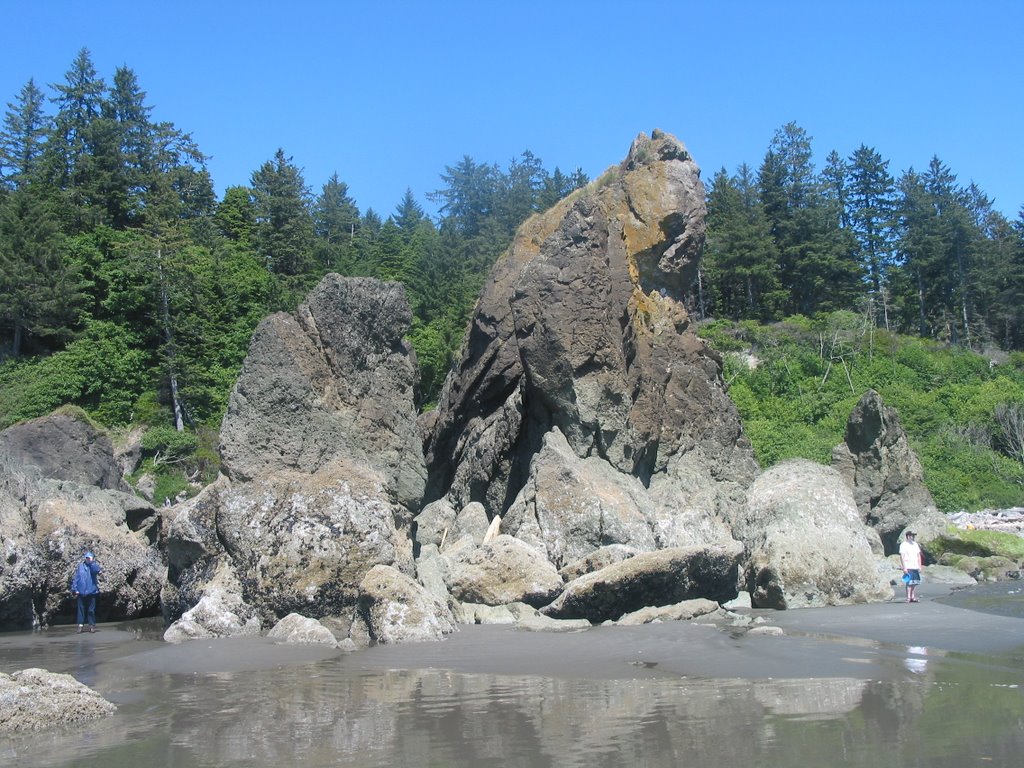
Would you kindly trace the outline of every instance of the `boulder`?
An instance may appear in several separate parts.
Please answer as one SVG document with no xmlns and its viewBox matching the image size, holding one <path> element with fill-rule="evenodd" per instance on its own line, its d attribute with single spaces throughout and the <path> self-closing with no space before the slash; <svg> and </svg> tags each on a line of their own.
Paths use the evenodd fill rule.
<svg viewBox="0 0 1024 768">
<path fill-rule="evenodd" d="M 357 606 L 360 616 L 366 622 L 372 642 L 379 644 L 392 644 L 440 639 L 444 635 L 458 630 L 455 619 L 447 604 L 428 593 L 423 587 L 408 576 L 390 566 L 378 565 L 370 569 L 361 582 Z"/>
<path fill-rule="evenodd" d="M 296 613 L 291 613 L 279 621 L 268 633 L 267 637 L 276 642 L 287 644 L 324 644 L 332 647 L 337 647 L 337 641 L 331 631 L 318 620 L 302 616 Z"/>
<path fill-rule="evenodd" d="M 747 506 L 739 509 L 733 526 L 734 534 L 745 544 L 747 559 L 744 580 L 755 607 L 780 609 L 886 600 L 892 596 L 892 589 L 878 567 L 879 556 L 871 550 L 872 533 L 863 522 L 850 490 L 836 470 L 805 460 L 792 460 L 776 465 L 760 476 L 750 488 Z"/>
<path fill-rule="evenodd" d="M 898 551 L 902 531 L 913 523 L 917 532 L 935 529 L 938 534 L 945 529 L 945 521 L 923 481 L 923 470 L 894 409 L 885 405 L 877 391 L 867 390 L 849 416 L 843 442 L 832 450 L 832 463 L 850 487 L 863 520 L 878 532 L 887 555 Z"/>
<path fill-rule="evenodd" d="M 541 551 L 512 536 L 501 534 L 488 544 L 472 548 L 462 548 L 446 558 L 450 563 L 445 579 L 451 595 L 457 600 L 494 606 L 517 602 L 538 606 L 547 604 L 562 590 L 563 582 L 557 571 Z"/>
<path fill-rule="evenodd" d="M 0 545 L 4 556 L 0 564 L 0 629 L 23 629 L 74 619 L 75 603 L 69 591 L 70 580 L 85 551 L 92 549 L 103 568 L 97 611 L 99 621 L 130 619 L 159 614 L 160 587 L 166 567 L 160 548 L 161 517 L 151 504 L 125 491 L 108 437 L 72 409 L 0 431 Z"/>
<path fill-rule="evenodd" d="M 515 535 L 535 543 L 540 535 L 529 518 L 540 516 L 553 531 L 573 529 L 572 517 L 581 515 L 579 540 L 546 541 L 552 561 L 562 566 L 607 543 L 632 541 L 641 548 L 728 540 L 728 529 L 721 523 L 692 533 L 687 526 L 707 514 L 718 515 L 745 489 L 758 469 L 722 379 L 720 358 L 697 337 L 682 303 L 683 294 L 696 270 L 704 239 L 705 195 L 698 168 L 677 139 L 657 131 L 637 138 L 624 162 L 590 185 L 522 224 L 509 250 L 494 266 L 473 314 L 459 364 L 446 381 L 426 444 L 429 473 L 427 500 L 448 497 L 455 508 L 473 501 L 482 503 L 491 519 L 504 515 L 519 495 Z M 555 480 L 561 471 L 596 484 L 607 497 L 589 504 L 585 494 L 560 489 L 567 508 L 559 510 Z M 594 521 L 604 518 L 614 527 L 609 539 L 595 541 Z M 534 457 L 546 450 L 560 466 L 534 466 Z M 634 504 L 628 497 L 635 489 L 651 493 L 651 503 Z M 554 450 L 550 442 L 556 429 L 565 440 Z M 574 454 L 583 464 L 565 462 L 565 453 Z"/>
<path fill-rule="evenodd" d="M 674 548 L 638 554 L 633 557 L 581 577 L 567 584 L 561 595 L 550 605 L 542 609 L 542 613 L 552 618 L 581 618 L 596 624 L 615 619 L 648 606 L 664 606 L 699 597 L 721 603 L 737 596 L 738 563 L 744 549 L 737 541 L 726 545 Z"/>
<path fill-rule="evenodd" d="M 674 621 L 687 621 L 700 617 L 707 616 L 718 613 L 724 615 L 719 603 L 705 598 L 697 598 L 666 606 L 649 606 L 622 616 L 615 623 L 621 626 L 633 626 L 655 622 Z"/>
<path fill-rule="evenodd" d="M 61 481 L 71 481 L 80 486 L 90 486 L 105 490 L 129 491 L 114 453 L 112 441 L 106 433 L 91 423 L 85 413 L 73 408 L 65 408 L 46 416 L 11 426 L 0 433 L 0 452 L 16 458 L 22 464 L 36 467 L 41 477 Z"/>
<path fill-rule="evenodd" d="M 570 581 L 592 572 L 622 561 L 634 556 L 640 552 L 635 548 L 619 544 L 613 544 L 602 547 L 571 563 L 560 569 L 559 573 L 566 582 Z"/>
<path fill-rule="evenodd" d="M 513 615 L 517 629 L 539 632 L 577 632 L 589 630 L 592 626 L 590 622 L 584 619 L 556 619 L 545 615 L 535 608 L 524 603 L 512 603 L 505 607 Z"/>
<path fill-rule="evenodd" d="M 503 528 L 509 533 L 545 551 L 549 560 L 557 567 L 562 567 L 604 546 L 617 544 L 648 552 L 658 547 L 653 522 L 644 515 L 652 505 L 643 484 L 633 476 L 612 470 L 604 460 L 596 457 L 580 458 L 573 452 L 561 431 L 555 428 L 544 436 L 542 448 L 533 459 L 527 480 L 503 519 Z"/>
<path fill-rule="evenodd" d="M 373 566 L 383 564 L 413 574 L 412 514 L 420 505 L 425 475 L 414 402 L 418 376 L 414 354 L 403 337 L 412 319 L 401 284 L 327 275 L 293 315 L 279 313 L 264 320 L 256 330 L 221 429 L 222 478 L 181 508 L 169 533 L 165 619 L 172 621 L 200 600 L 206 582 L 223 562 L 240 585 L 242 600 L 269 623 L 292 612 L 315 618 L 351 613 L 360 594 L 359 584 Z"/>
<path fill-rule="evenodd" d="M 0 673 L 0 734 L 37 731 L 64 726 L 75 726 L 111 715 L 116 711 L 116 706 L 68 674 L 53 673 L 40 668 L 30 668 L 9 674 Z"/>
</svg>

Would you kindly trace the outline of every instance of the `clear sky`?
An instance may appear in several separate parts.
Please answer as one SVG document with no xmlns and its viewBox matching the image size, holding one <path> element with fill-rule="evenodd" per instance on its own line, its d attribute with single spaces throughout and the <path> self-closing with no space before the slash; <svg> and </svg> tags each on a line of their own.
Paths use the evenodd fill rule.
<svg viewBox="0 0 1024 768">
<path fill-rule="evenodd" d="M 644 2 L 496 0 L 227 2 L 110 2 L 2 0 L 4 33 L 0 51 L 0 102 L 10 102 L 30 76 L 42 85 L 60 82 L 80 47 L 89 48 L 99 74 L 109 81 L 120 64 L 133 68 L 157 118 L 191 133 L 207 156 L 216 188 L 248 183 L 252 173 L 281 146 L 300 168 L 314 193 L 336 171 L 361 209 L 391 214 L 407 188 L 431 211 L 425 194 L 441 186 L 440 174 L 464 156 L 502 166 L 528 148 L 550 169 L 582 169 L 592 178 L 623 158 L 635 134 L 661 128 L 684 140 L 708 180 L 720 167 L 758 166 L 776 129 L 793 120 L 811 135 L 818 169 L 833 148 L 846 157 L 862 143 L 880 152 L 895 177 L 910 166 L 923 170 L 935 154 L 966 184 L 974 180 L 1004 214 L 1015 219 L 1024 203 L 1024 3 L 1019 0 L 799 0 Z"/>
</svg>

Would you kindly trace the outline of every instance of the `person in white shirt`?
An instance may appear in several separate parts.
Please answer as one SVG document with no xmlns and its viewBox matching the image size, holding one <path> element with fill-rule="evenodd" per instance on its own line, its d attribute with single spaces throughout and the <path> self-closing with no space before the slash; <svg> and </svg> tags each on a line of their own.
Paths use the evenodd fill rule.
<svg viewBox="0 0 1024 768">
<path fill-rule="evenodd" d="M 908 529 L 905 533 L 905 541 L 901 543 L 899 551 L 907 592 L 906 600 L 908 603 L 917 602 L 916 588 L 920 583 L 920 570 L 922 566 L 922 551 L 916 540 L 916 533 Z"/>
</svg>

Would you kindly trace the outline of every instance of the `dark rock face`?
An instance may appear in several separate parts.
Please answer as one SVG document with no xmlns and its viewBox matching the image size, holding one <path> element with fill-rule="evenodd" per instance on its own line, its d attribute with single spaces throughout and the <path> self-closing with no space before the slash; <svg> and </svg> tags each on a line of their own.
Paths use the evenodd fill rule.
<svg viewBox="0 0 1024 768">
<path fill-rule="evenodd" d="M 17 458 L 20 463 L 36 467 L 43 478 L 69 481 L 106 490 L 129 491 L 122 477 L 121 469 L 115 458 L 110 438 L 83 419 L 68 413 L 59 411 L 45 417 L 14 425 L 0 433 L 0 451 Z"/>
<path fill-rule="evenodd" d="M 426 475 L 417 431 L 414 392 L 419 380 L 414 354 L 403 336 L 411 324 L 411 314 L 402 285 L 365 278 L 346 278 L 333 274 L 323 278 L 294 316 L 281 313 L 270 316 L 257 328 L 221 428 L 221 449 L 224 473 L 234 481 L 245 481 L 277 470 L 296 470 L 311 474 L 340 456 L 375 467 L 382 476 L 386 492 L 405 507 L 418 508 Z"/>
<path fill-rule="evenodd" d="M 125 491 L 108 437 L 87 422 L 66 413 L 55 414 L 12 427 L 0 434 L 0 540 L 4 556 L 0 563 L 0 629 L 23 629 L 74 618 L 75 603 L 69 592 L 70 578 L 86 550 L 94 551 L 104 570 L 100 578 L 101 595 L 97 603 L 97 617 L 102 621 L 135 618 L 159 614 L 160 585 L 166 568 L 159 547 L 161 520 L 156 510 L 147 502 Z"/>
<path fill-rule="evenodd" d="M 212 594 L 243 621 L 248 607 L 268 623 L 293 612 L 314 618 L 352 611 L 363 577 L 377 564 L 412 573 L 411 517 L 422 499 L 425 471 L 413 402 L 418 370 L 410 346 L 402 339 L 412 319 L 401 284 L 327 275 L 293 317 L 279 312 L 263 321 L 255 333 L 221 429 L 224 476 L 184 507 L 170 528 L 168 582 L 164 589 L 165 620 L 174 620 Z"/>
<path fill-rule="evenodd" d="M 698 261 L 704 238 L 704 190 L 698 170 L 680 141 L 657 131 L 635 141 L 626 160 L 594 184 L 522 225 L 509 251 L 494 268 L 472 318 L 469 338 L 457 370 L 447 381 L 426 447 L 429 478 L 427 500 L 448 496 L 456 509 L 474 500 L 483 503 L 490 517 L 506 512 L 528 481 L 532 462 L 553 429 L 561 433 L 575 457 L 602 462 L 607 472 L 632 477 L 664 516 L 722 517 L 722 507 L 737 500 L 758 469 L 734 408 L 725 391 L 719 358 L 694 334 L 679 297 Z M 612 540 L 565 546 L 555 561 L 560 564 L 604 543 L 633 544 L 619 536 Z M 643 512 L 618 507 L 613 514 L 621 521 L 643 518 Z M 688 538 L 679 530 L 658 546 L 672 546 Z M 651 526 L 641 539 L 654 539 Z"/>
<path fill-rule="evenodd" d="M 923 470 L 894 409 L 885 405 L 877 392 L 868 389 L 851 413 L 847 425 L 843 443 L 833 449 L 832 463 L 850 486 L 863 519 L 878 532 L 887 554 L 898 552 L 900 532 L 912 522 L 919 527 L 943 529 L 944 524 L 932 497 L 923 482 Z"/>
</svg>

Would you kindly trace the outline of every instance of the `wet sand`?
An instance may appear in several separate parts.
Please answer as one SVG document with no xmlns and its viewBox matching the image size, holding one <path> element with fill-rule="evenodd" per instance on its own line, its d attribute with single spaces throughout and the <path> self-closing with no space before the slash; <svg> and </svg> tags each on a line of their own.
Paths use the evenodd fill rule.
<svg viewBox="0 0 1024 768">
<path fill-rule="evenodd" d="M 755 764 L 789 768 L 843 764 L 859 768 L 944 768 L 977 763 L 1016 768 L 1024 743 L 1024 617 L 980 612 L 948 604 L 950 588 L 928 584 L 918 605 L 901 602 L 780 612 L 750 611 L 785 634 L 778 637 L 686 621 L 631 627 L 597 627 L 577 633 L 537 633 L 505 626 L 468 626 L 439 642 L 377 647 L 347 654 L 320 646 L 277 645 L 264 637 L 163 643 L 160 620 L 104 625 L 97 634 L 76 635 L 73 627 L 56 627 L 44 632 L 0 634 L 0 672 L 34 666 L 69 673 L 117 705 L 114 716 L 72 729 L 0 738 L 0 759 L 9 765 L 135 768 L 140 765 L 277 767 L 445 765 L 454 768 L 515 765 L 601 768 L 635 764 L 655 768 L 693 764 L 716 768 Z M 996 593 L 993 604 L 1006 608 L 1007 598 Z"/>
<path fill-rule="evenodd" d="M 967 609 L 944 602 L 953 591 L 946 585 L 923 585 L 921 602 L 910 605 L 899 599 L 884 603 L 778 611 L 745 611 L 763 620 L 762 626 L 781 628 L 783 636 L 751 634 L 743 630 L 692 622 L 670 622 L 628 627 L 602 626 L 571 633 L 532 632 L 508 626 L 464 626 L 441 641 L 370 648 L 348 654 L 347 664 L 367 670 L 442 669 L 471 674 L 526 675 L 582 679 L 631 679 L 669 675 L 687 677 L 760 679 L 841 677 L 879 679 L 878 658 L 909 654 L 908 648 L 929 648 L 932 652 L 1001 655 L 1024 649 L 1024 619 Z M 235 638 L 190 641 L 176 646 L 159 641 L 160 625 L 155 621 L 102 625 L 96 635 L 76 635 L 73 627 L 55 627 L 45 631 L 0 634 L 0 671 L 12 672 L 30 663 L 56 671 L 70 671 L 63 662 L 69 642 L 79 649 L 87 647 L 94 662 L 117 661 L 142 673 L 197 674 L 233 673 L 306 664 L 347 655 L 324 646 L 278 645 L 265 638 Z"/>
</svg>

